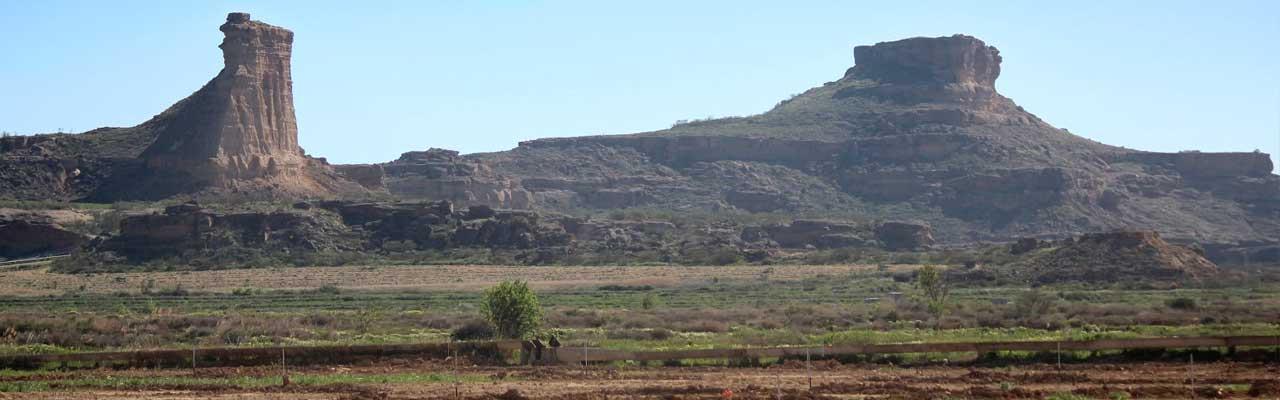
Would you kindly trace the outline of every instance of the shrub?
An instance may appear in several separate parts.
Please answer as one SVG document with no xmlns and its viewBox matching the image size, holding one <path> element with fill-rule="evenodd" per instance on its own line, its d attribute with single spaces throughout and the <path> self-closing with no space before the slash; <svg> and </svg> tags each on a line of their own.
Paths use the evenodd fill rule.
<svg viewBox="0 0 1280 400">
<path fill-rule="evenodd" d="M 454 340 L 460 341 L 481 340 L 486 340 L 494 338 L 496 332 L 491 324 L 484 321 L 470 321 L 456 328 L 451 332 L 450 337 Z"/>
<path fill-rule="evenodd" d="M 651 310 L 656 306 L 657 300 L 656 296 L 651 293 L 647 293 L 642 299 L 641 304 L 641 308 L 645 310 Z"/>
<path fill-rule="evenodd" d="M 1039 290 L 1033 289 L 1022 293 L 1014 300 L 1014 309 L 1016 316 L 1024 321 L 1027 321 L 1047 313 L 1054 304 L 1054 298 L 1046 294 Z"/>
<path fill-rule="evenodd" d="M 496 328 L 496 335 L 503 338 L 519 339 L 534 333 L 541 321 L 542 311 L 535 293 L 522 281 L 505 281 L 496 286 L 486 290 L 482 307 L 483 316 Z"/>
<path fill-rule="evenodd" d="M 1179 298 L 1171 299 L 1166 303 L 1168 307 L 1175 309 L 1182 310 L 1194 310 L 1198 308 L 1197 303 L 1193 298 L 1180 297 Z"/>
<path fill-rule="evenodd" d="M 603 291 L 648 291 L 653 290 L 653 286 L 649 285 L 626 285 L 611 284 L 598 287 L 598 290 Z"/>
<path fill-rule="evenodd" d="M 926 302 L 930 312 L 940 318 L 946 309 L 949 297 L 949 290 L 943 277 L 942 270 L 935 266 L 931 265 L 927 265 L 919 270 L 916 278 L 916 287 Z"/>
</svg>

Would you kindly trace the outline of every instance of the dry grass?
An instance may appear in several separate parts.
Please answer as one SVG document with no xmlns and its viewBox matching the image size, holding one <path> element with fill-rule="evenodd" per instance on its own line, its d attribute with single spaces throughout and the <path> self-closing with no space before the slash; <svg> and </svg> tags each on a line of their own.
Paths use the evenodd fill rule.
<svg viewBox="0 0 1280 400">
<path fill-rule="evenodd" d="M 43 296 L 73 292 L 96 293 L 139 292 L 149 280 L 153 289 L 181 287 L 189 291 L 208 292 L 230 292 L 239 288 L 283 289 L 312 289 L 324 286 L 335 286 L 352 289 L 389 290 L 414 289 L 426 290 L 477 291 L 503 280 L 520 279 L 540 290 L 589 288 L 607 284 L 669 287 L 715 279 L 722 281 L 742 281 L 759 279 L 765 273 L 771 281 L 794 281 L 823 276 L 840 276 L 855 272 L 873 271 L 876 267 L 871 265 L 793 266 L 458 266 L 377 266 L 312 267 L 202 271 L 77 274 L 56 274 L 44 269 L 0 272 L 0 296 Z"/>
</svg>

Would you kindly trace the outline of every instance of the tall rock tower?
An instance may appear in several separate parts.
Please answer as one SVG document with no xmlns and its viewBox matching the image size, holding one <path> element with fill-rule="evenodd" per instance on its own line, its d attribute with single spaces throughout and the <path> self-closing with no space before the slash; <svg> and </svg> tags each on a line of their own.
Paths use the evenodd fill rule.
<svg viewBox="0 0 1280 400">
<path fill-rule="evenodd" d="M 339 178 L 323 160 L 308 158 L 300 147 L 292 93 L 291 60 L 293 31 L 252 20 L 248 13 L 231 13 L 220 29 L 225 36 L 221 46 L 225 66 L 218 75 L 196 92 L 140 126 L 156 134 L 154 142 L 141 154 L 150 182 L 145 192 L 154 192 L 158 186 L 177 192 L 211 189 L 231 189 L 237 191 L 253 191 L 264 190 L 294 197 L 321 197 L 349 189 L 359 190 L 357 185 Z"/>
</svg>

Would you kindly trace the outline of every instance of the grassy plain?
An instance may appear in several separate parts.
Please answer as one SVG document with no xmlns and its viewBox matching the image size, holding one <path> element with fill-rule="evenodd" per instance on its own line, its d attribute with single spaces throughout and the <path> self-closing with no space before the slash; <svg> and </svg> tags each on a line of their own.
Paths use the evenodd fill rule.
<svg viewBox="0 0 1280 400">
<path fill-rule="evenodd" d="M 569 343 L 622 348 L 679 349 L 777 345 L 1043 339 L 1206 335 L 1280 335 L 1280 284 L 1255 279 L 1229 282 L 1205 282 L 1177 287 L 954 287 L 946 314 L 934 316 L 915 299 L 910 266 L 849 266 L 601 267 L 408 266 L 302 268 L 184 272 L 109 273 L 68 275 L 39 270 L 0 271 L 0 352 L 13 353 L 178 347 L 396 343 L 448 341 L 452 330 L 477 318 L 482 289 L 504 279 L 526 279 L 538 292 L 548 315 L 542 330 Z"/>
</svg>

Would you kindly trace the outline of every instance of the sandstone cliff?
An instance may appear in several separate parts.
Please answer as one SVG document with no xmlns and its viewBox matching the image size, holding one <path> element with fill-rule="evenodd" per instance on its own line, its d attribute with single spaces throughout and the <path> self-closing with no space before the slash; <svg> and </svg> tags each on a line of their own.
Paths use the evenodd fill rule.
<svg viewBox="0 0 1280 400">
<path fill-rule="evenodd" d="M 291 70 L 293 31 L 252 20 L 247 13 L 231 13 L 220 29 L 226 35 L 220 47 L 223 53 L 224 69 L 202 88 L 145 124 L 156 127 L 157 138 L 141 155 L 151 176 L 169 178 L 165 183 L 174 182 L 174 177 L 188 183 L 184 189 L 233 189 L 239 191 L 267 191 L 292 197 L 327 197 L 343 192 L 358 192 L 360 187 L 342 179 L 323 161 L 307 157 L 298 144 L 298 133 L 293 101 Z"/>
</svg>

